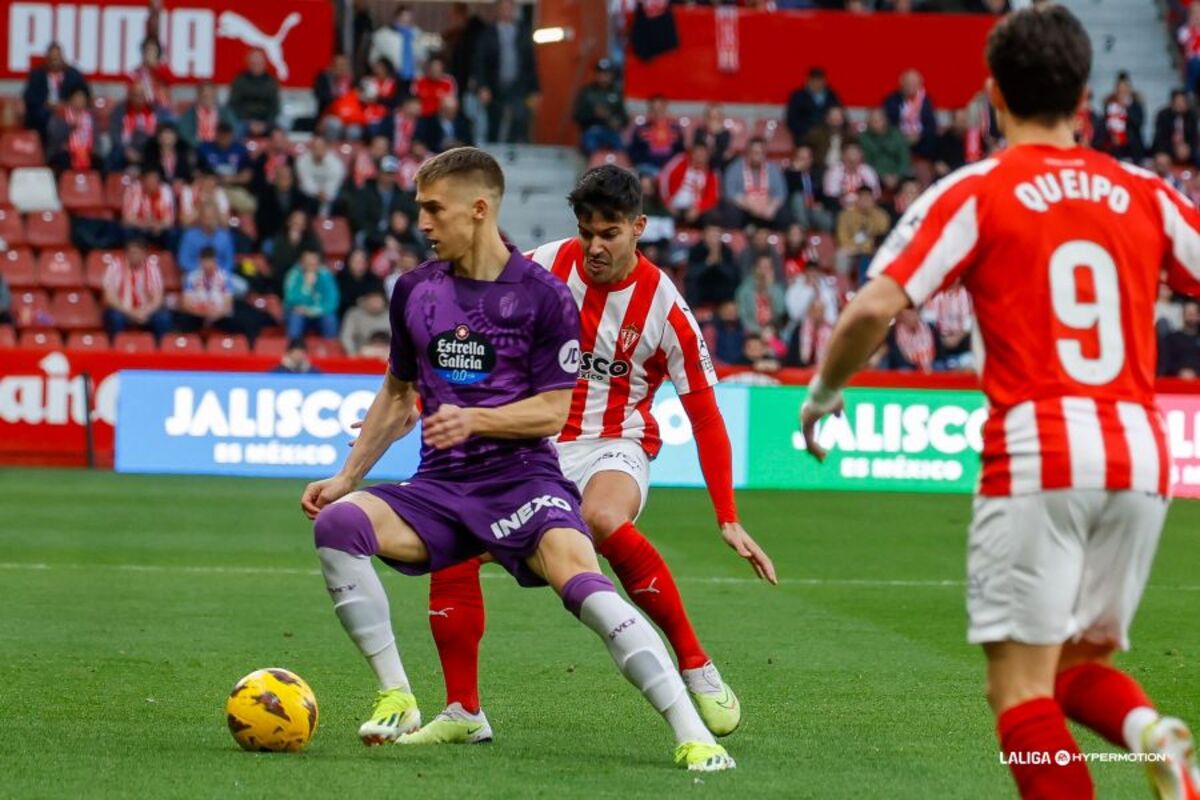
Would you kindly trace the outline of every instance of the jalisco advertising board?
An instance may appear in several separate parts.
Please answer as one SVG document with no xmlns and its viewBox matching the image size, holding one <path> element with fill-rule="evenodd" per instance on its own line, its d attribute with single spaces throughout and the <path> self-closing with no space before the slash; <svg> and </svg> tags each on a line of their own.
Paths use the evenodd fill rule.
<svg viewBox="0 0 1200 800">
<path fill-rule="evenodd" d="M 327 476 L 336 472 L 348 451 L 346 445 L 357 433 L 350 425 L 364 417 L 379 387 L 379 376 L 124 371 L 120 374 L 121 396 L 117 403 L 116 470 L 126 472 L 207 474 L 303 478 Z M 664 444 L 654 470 L 659 485 L 703 486 L 703 478 L 698 465 L 691 426 L 674 391 L 660 391 L 653 409 Z M 419 462 L 419 429 L 395 444 L 369 475 L 375 479 L 401 479 L 414 473 Z M 747 439 L 747 404 L 745 388 L 718 388 L 718 394 L 732 438 L 742 443 Z M 735 452 L 734 477 L 737 485 L 746 485 L 745 450 Z"/>
<path fill-rule="evenodd" d="M 286 2 L 239 2 L 235 0 L 167 0 L 159 21 L 158 35 L 164 49 L 164 62 L 180 82 L 207 80 L 228 84 L 243 69 L 247 52 L 253 48 L 264 52 L 270 69 L 285 86 L 309 87 L 331 58 L 333 45 L 333 8 L 327 0 L 290 0 Z M 50 42 L 61 43 L 66 60 L 91 79 L 121 79 L 141 64 L 140 44 L 144 38 L 149 11 L 146 3 L 93 0 L 89 2 L 15 2 L 0 0 L 0 16 L 7 24 L 0 78 L 21 78 L 42 59 Z"/>
</svg>

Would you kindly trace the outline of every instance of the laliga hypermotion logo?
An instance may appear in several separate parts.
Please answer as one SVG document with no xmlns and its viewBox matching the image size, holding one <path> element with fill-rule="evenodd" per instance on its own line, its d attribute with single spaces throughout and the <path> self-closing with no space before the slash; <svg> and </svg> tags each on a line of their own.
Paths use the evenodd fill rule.
<svg viewBox="0 0 1200 800">
<path fill-rule="evenodd" d="M 233 11 L 225 11 L 219 16 L 217 36 L 240 41 L 252 48 L 261 50 L 274 68 L 280 80 L 287 80 L 289 76 L 289 67 L 283 55 L 283 43 L 292 29 L 302 21 L 300 12 L 292 12 L 285 18 L 277 32 L 272 36 L 268 36 L 247 19 Z"/>
</svg>

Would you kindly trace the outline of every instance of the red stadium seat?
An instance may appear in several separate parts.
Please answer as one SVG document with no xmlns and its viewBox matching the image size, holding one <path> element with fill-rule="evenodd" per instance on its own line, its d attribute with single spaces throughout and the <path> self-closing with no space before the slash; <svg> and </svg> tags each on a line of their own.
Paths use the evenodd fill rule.
<svg viewBox="0 0 1200 800">
<path fill-rule="evenodd" d="M 776 159 L 789 157 L 795 148 L 791 133 L 780 120 L 771 118 L 757 120 L 754 135 L 763 139 L 764 141 L 768 158 Z"/>
<path fill-rule="evenodd" d="M 350 252 L 352 245 L 351 231 L 346 219 L 341 217 L 323 217 L 313 220 L 313 229 L 321 243 L 326 258 L 331 259 L 344 258 Z"/>
<path fill-rule="evenodd" d="M 6 208 L 0 207 L 0 241 L 8 248 L 20 246 L 27 243 L 25 226 L 20 214 L 12 208 Z"/>
<path fill-rule="evenodd" d="M 690 248 L 696 244 L 701 240 L 701 232 L 694 230 L 678 230 L 675 235 L 674 240 L 676 246 L 683 248 Z"/>
<path fill-rule="evenodd" d="M 93 250 L 88 253 L 85 264 L 85 286 L 94 289 L 102 289 L 105 274 L 111 262 L 122 254 L 120 250 Z"/>
<path fill-rule="evenodd" d="M 813 233 L 809 237 L 809 243 L 815 250 L 817 254 L 817 259 L 822 269 L 828 270 L 832 270 L 835 265 L 836 246 L 833 239 L 830 235 Z"/>
<path fill-rule="evenodd" d="M 242 355 L 250 352 L 248 341 L 242 334 L 220 334 L 210 336 L 207 341 L 206 349 L 208 353 L 212 353 L 224 355 Z"/>
<path fill-rule="evenodd" d="M 135 353 L 154 352 L 157 348 L 153 334 L 147 331 L 125 331 L 115 335 L 112 345 L 113 350 L 126 353 Z"/>
<path fill-rule="evenodd" d="M 729 245 L 734 255 L 737 256 L 747 246 L 747 237 L 744 231 L 736 229 L 732 230 L 727 230 L 722 236 L 722 241 Z"/>
<path fill-rule="evenodd" d="M 275 357 L 281 357 L 286 350 L 287 342 L 286 338 L 281 336 L 260 335 L 255 342 L 254 347 L 254 354 Z"/>
<path fill-rule="evenodd" d="M 255 223 L 253 215 L 235 215 L 230 218 L 230 226 L 232 229 L 239 230 L 252 241 L 256 241 L 258 237 Z"/>
<path fill-rule="evenodd" d="M 199 334 L 193 333 L 186 334 L 169 334 L 163 337 L 161 348 L 162 352 L 181 353 L 203 353 L 205 349 L 204 344 Z"/>
<path fill-rule="evenodd" d="M 73 288 L 86 286 L 86 281 L 81 258 L 78 252 L 72 248 L 51 250 L 43 250 L 38 260 L 37 275 L 39 285 L 49 288 Z"/>
<path fill-rule="evenodd" d="M 278 296 L 270 294 L 263 294 L 261 295 L 248 295 L 245 300 L 252 306 L 258 310 L 268 315 L 277 324 L 281 323 L 283 318 L 283 313 L 281 300 Z"/>
<path fill-rule="evenodd" d="M 18 327 L 52 327 L 53 319 L 49 311 L 49 301 L 47 293 L 39 288 L 22 291 L 12 292 L 12 302 L 11 315 Z"/>
<path fill-rule="evenodd" d="M 10 169 L 21 167 L 36 167 L 44 165 L 44 157 L 40 139 L 35 131 L 10 131 L 0 135 L 0 166 Z"/>
<path fill-rule="evenodd" d="M 113 172 L 108 175 L 105 182 L 104 200 L 103 204 L 109 208 L 119 212 L 122 208 L 125 188 L 134 182 L 134 178 L 127 173 L 119 173 Z"/>
<path fill-rule="evenodd" d="M 615 165 L 627 169 L 631 169 L 632 165 L 628 157 L 624 152 L 604 150 L 598 150 L 589 158 L 588 169 L 605 165 Z"/>
<path fill-rule="evenodd" d="M 16 334 L 14 328 L 10 325 L 0 325 L 0 348 L 12 348 L 16 346 L 17 340 Z"/>
<path fill-rule="evenodd" d="M 65 247 L 71 244 L 69 218 L 64 212 L 42 211 L 29 214 L 26 220 L 26 237 L 29 244 L 38 248 L 52 248 Z"/>
<path fill-rule="evenodd" d="M 0 207 L 8 207 L 10 204 L 8 184 L 8 172 L 4 169 L 0 169 Z"/>
<path fill-rule="evenodd" d="M 731 135 L 730 145 L 728 153 L 730 155 L 738 154 L 744 151 L 750 137 L 750 127 L 745 120 L 733 117 L 725 118 L 724 124 L 726 129 L 730 131 Z"/>
<path fill-rule="evenodd" d="M 60 176 L 58 184 L 59 198 L 64 208 L 73 211 L 95 207 L 104 206 L 104 189 L 99 171 L 64 171 Z"/>
<path fill-rule="evenodd" d="M 313 337 L 306 340 L 306 343 L 309 355 L 314 358 L 324 358 L 345 357 L 345 352 L 340 343 L 337 339 L 326 339 Z"/>
<path fill-rule="evenodd" d="M 65 330 L 73 330 L 96 329 L 102 326 L 101 310 L 92 293 L 86 290 L 62 290 L 56 292 L 51 302 L 51 312 L 58 327 Z"/>
<path fill-rule="evenodd" d="M 25 247 L 19 247 L 4 252 L 0 259 L 0 273 L 11 288 L 24 288 L 37 286 L 37 278 L 34 258 L 30 249 Z"/>
<path fill-rule="evenodd" d="M 148 254 L 147 259 L 148 263 L 156 263 L 159 269 L 163 279 L 164 290 L 168 292 L 179 291 L 182 287 L 180 271 L 173 255 L 167 251 L 156 251 Z"/>
<path fill-rule="evenodd" d="M 17 130 L 23 128 L 24 114 L 24 107 L 23 98 L 16 96 L 5 96 L 0 98 L 0 130 Z"/>
<path fill-rule="evenodd" d="M 117 101 L 104 97 L 97 97 L 93 104 L 93 111 L 95 118 L 95 123 L 97 131 L 108 131 L 113 110 Z"/>
<path fill-rule="evenodd" d="M 22 332 L 18 341 L 18 346 L 24 349 L 49 350 L 63 347 L 63 340 L 61 334 L 55 330 L 27 330 Z"/>
<path fill-rule="evenodd" d="M 107 334 L 101 331 L 74 331 L 68 335 L 65 346 L 69 349 L 92 351 L 108 351 L 110 346 Z"/>
</svg>

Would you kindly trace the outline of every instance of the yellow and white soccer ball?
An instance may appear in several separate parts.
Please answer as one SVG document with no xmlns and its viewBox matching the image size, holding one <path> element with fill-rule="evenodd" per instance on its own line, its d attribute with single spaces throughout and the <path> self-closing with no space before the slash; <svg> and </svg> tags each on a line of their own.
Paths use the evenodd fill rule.
<svg viewBox="0 0 1200 800">
<path fill-rule="evenodd" d="M 254 671 L 239 680 L 232 689 L 226 703 L 227 722 L 234 738 L 243 749 L 250 751 L 298 752 L 309 743 L 316 731 L 318 723 L 318 709 L 315 695 L 306 682 L 293 672 L 280 668 L 267 668 Z"/>
</svg>

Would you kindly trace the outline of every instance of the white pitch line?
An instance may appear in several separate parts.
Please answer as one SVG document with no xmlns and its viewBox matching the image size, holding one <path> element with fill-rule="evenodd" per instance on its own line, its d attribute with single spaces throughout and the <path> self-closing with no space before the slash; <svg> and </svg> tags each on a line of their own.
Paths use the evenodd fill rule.
<svg viewBox="0 0 1200 800">
<path fill-rule="evenodd" d="M 311 577 L 322 575 L 319 570 L 281 567 L 258 567 L 152 564 L 138 564 L 14 562 L 0 562 L 0 570 L 23 570 L 38 571 L 61 570 L 99 570 L 152 573 L 304 576 Z M 961 580 L 931 580 L 844 578 L 783 578 L 779 581 L 783 585 L 822 587 L 915 588 L 962 588 L 966 583 Z M 677 581 L 687 583 L 716 584 L 759 584 L 764 582 L 757 578 L 724 576 L 680 576 Z M 1148 588 L 1173 591 L 1200 592 L 1200 585 L 1163 585 L 1153 584 Z M 480 573 L 483 579 L 510 579 L 507 574 L 500 572 Z"/>
</svg>

